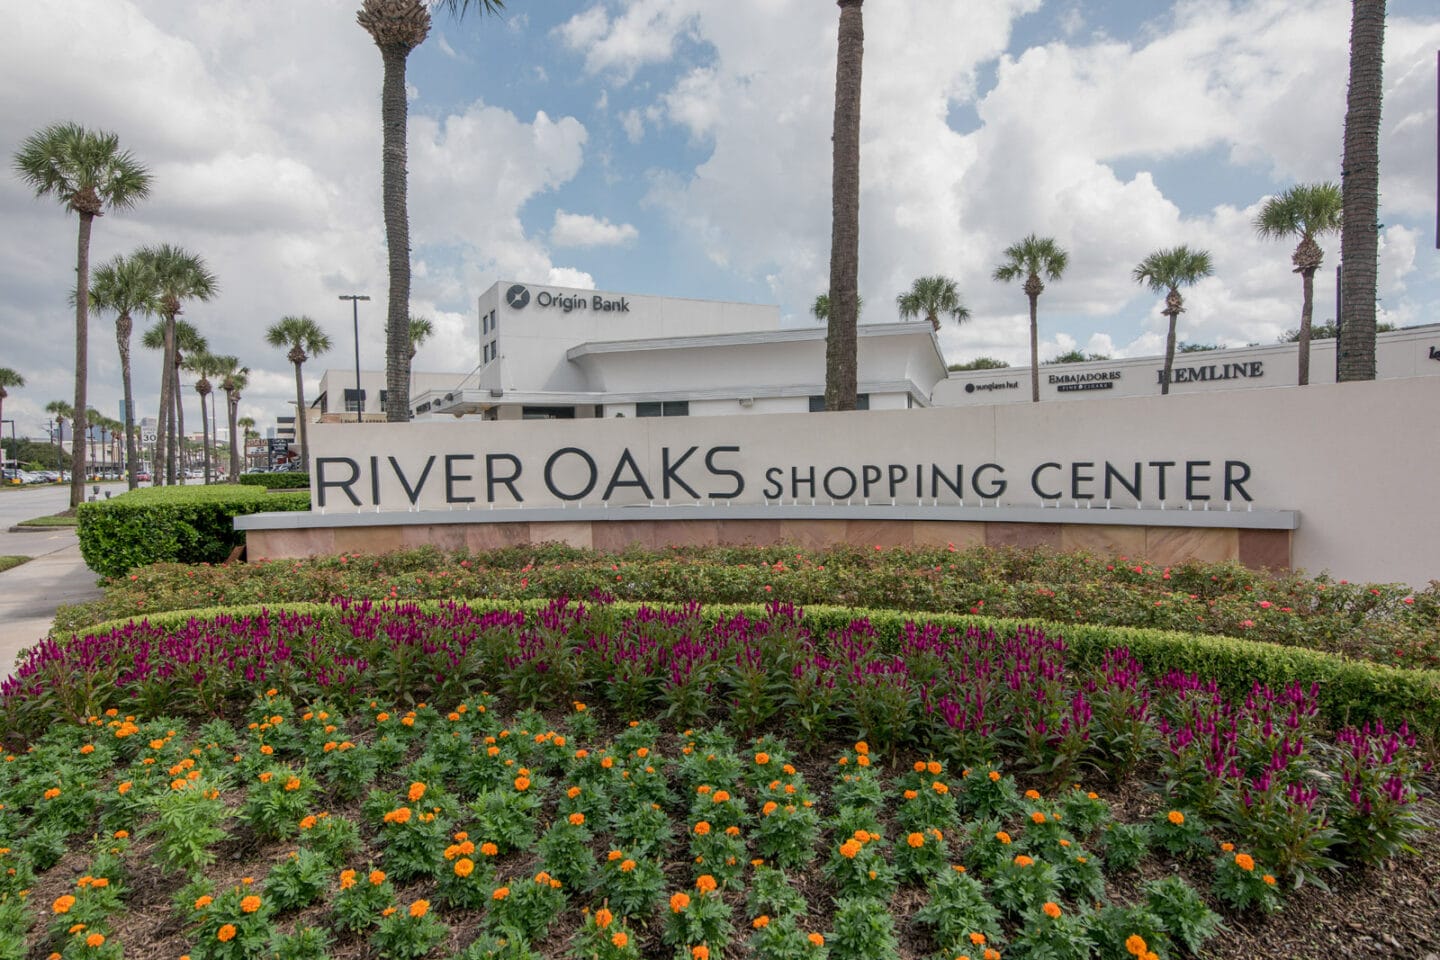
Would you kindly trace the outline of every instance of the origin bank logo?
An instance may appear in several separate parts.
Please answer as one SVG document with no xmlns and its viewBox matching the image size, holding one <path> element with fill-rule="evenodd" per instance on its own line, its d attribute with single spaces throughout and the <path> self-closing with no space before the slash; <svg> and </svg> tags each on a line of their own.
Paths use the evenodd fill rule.
<svg viewBox="0 0 1440 960">
<path fill-rule="evenodd" d="M 517 310 L 525 308 L 529 303 L 531 298 L 528 289 L 522 284 L 513 284 L 506 292 L 505 297 L 507 305 L 511 308 Z"/>
</svg>

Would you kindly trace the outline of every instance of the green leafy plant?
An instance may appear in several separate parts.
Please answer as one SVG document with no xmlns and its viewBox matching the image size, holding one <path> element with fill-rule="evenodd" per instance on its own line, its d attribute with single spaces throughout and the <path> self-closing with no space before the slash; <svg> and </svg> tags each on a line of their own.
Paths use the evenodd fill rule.
<svg viewBox="0 0 1440 960">
<path fill-rule="evenodd" d="M 1111 822 L 1102 832 L 1105 865 L 1111 872 L 1129 872 L 1135 870 L 1149 849 L 1150 839 L 1150 830 L 1147 824 L 1129 824 L 1118 822 Z"/>
<path fill-rule="evenodd" d="M 300 823 L 312 805 L 316 789 L 314 781 L 304 772 L 297 773 L 286 767 L 271 767 L 261 772 L 248 787 L 242 815 L 260 837 L 271 840 L 284 839 L 296 835 Z"/>
<path fill-rule="evenodd" d="M 291 934 L 277 933 L 271 945 L 271 953 L 275 960 L 329 960 L 330 937 L 323 928 L 312 926 L 298 926 Z"/>
<path fill-rule="evenodd" d="M 680 953 L 689 954 L 694 947 L 704 945 L 716 958 L 722 954 L 734 933 L 731 908 L 718 892 L 717 880 L 709 874 L 702 874 L 697 880 L 693 892 L 681 891 L 674 893 L 669 899 L 663 936 L 664 942 L 678 948 Z"/>
<path fill-rule="evenodd" d="M 265 881 L 265 891 L 276 913 L 284 913 L 311 905 L 320 898 L 328 884 L 329 862 L 311 849 L 302 848 L 272 867 Z"/>
<path fill-rule="evenodd" d="M 407 907 L 401 908 L 390 907 L 371 936 L 369 945 L 385 960 L 419 960 L 427 955 L 449 935 L 449 929 L 431 912 L 429 902 L 418 898 Z"/>
<path fill-rule="evenodd" d="M 647 857 L 633 857 L 620 850 L 611 850 L 601 868 L 599 875 L 598 891 L 620 915 L 637 915 L 658 901 L 664 882 L 664 876 L 659 863 Z"/>
<path fill-rule="evenodd" d="M 380 920 L 382 911 L 393 902 L 395 895 L 393 886 L 383 871 L 373 868 L 363 873 L 350 868 L 340 872 L 338 884 L 339 889 L 332 901 L 332 922 L 341 930 L 351 933 L 357 933 L 368 929 Z"/>
<path fill-rule="evenodd" d="M 929 882 L 927 902 L 916 911 L 913 918 L 916 923 L 928 928 L 944 951 L 955 954 L 964 953 L 978 945 L 971 938 L 975 933 L 980 936 L 979 944 L 1001 942 L 1001 914 L 986 898 L 984 888 L 980 881 L 959 869 L 940 872 Z"/>
<path fill-rule="evenodd" d="M 1192 954 L 1198 954 L 1203 945 L 1219 933 L 1222 923 L 1220 916 L 1212 911 L 1196 891 L 1180 877 L 1173 876 L 1146 882 L 1142 887 L 1146 905 L 1152 914 L 1160 920 L 1169 934 L 1180 943 Z"/>
<path fill-rule="evenodd" d="M 272 919 L 273 907 L 268 898 L 248 885 L 243 884 L 226 890 L 212 899 L 207 896 L 197 900 L 193 925 L 190 931 L 191 955 L 194 960 L 256 960 L 268 948 L 276 933 Z"/>
<path fill-rule="evenodd" d="M 1282 901 L 1276 878 L 1264 870 L 1249 854 L 1223 849 L 1215 859 L 1212 889 L 1218 899 L 1236 910 L 1256 909 L 1267 913 L 1279 911 Z"/>
<path fill-rule="evenodd" d="M 754 919 L 751 924 L 754 929 L 748 943 L 757 960 L 822 960 L 830 955 L 824 936 L 816 931 L 808 931 L 802 927 L 797 916 L 792 913 L 773 917 L 762 914 Z"/>
<path fill-rule="evenodd" d="M 163 869 L 183 871 L 195 880 L 200 871 L 214 863 L 216 855 L 212 847 L 229 836 L 221 826 L 233 813 L 219 797 L 218 787 L 212 787 L 204 776 L 194 781 L 179 781 L 185 786 L 164 791 L 152 797 L 148 805 L 156 812 L 156 818 L 141 831 L 155 840 L 151 855 Z"/>
<path fill-rule="evenodd" d="M 899 960 L 899 950 L 892 917 L 883 899 L 863 897 L 844 897 L 837 902 L 833 929 L 826 941 L 830 955 L 837 960 Z"/>
<path fill-rule="evenodd" d="M 529 942 L 541 940 L 556 917 L 565 908 L 566 900 L 561 881 L 542 871 L 531 878 L 518 878 L 500 883 L 492 890 L 486 922 L 489 930 Z"/>
</svg>

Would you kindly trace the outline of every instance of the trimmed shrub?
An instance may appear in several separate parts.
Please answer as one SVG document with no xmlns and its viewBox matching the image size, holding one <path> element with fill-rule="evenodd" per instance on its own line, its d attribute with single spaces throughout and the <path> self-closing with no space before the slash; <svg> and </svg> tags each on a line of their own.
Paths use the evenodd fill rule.
<svg viewBox="0 0 1440 960">
<path fill-rule="evenodd" d="M 273 511 L 308 511 L 309 493 L 270 493 L 264 489 L 235 485 L 147 488 L 130 492 L 108 501 L 81 504 L 78 510 L 78 537 L 83 558 L 91 569 L 107 577 L 120 577 L 133 568 L 158 562 L 213 563 L 225 560 L 234 548 L 244 543 L 244 537 L 233 529 L 234 516 Z"/>
<path fill-rule="evenodd" d="M 268 473 L 242 474 L 237 478 L 239 484 L 247 486 L 257 486 L 269 489 L 308 489 L 310 485 L 309 473 L 291 472 L 284 473 Z"/>
</svg>

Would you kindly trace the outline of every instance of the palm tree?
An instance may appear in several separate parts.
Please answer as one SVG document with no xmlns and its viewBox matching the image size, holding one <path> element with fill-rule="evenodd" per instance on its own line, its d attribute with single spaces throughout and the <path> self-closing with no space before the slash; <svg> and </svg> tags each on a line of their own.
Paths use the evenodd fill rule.
<svg viewBox="0 0 1440 960">
<path fill-rule="evenodd" d="M 856 406 L 858 295 L 860 115 L 863 54 L 863 0 L 836 0 L 840 9 L 832 143 L 832 238 L 826 359 L 825 410 L 853 410 Z"/>
<path fill-rule="evenodd" d="M 191 355 L 208 354 L 208 342 L 192 323 L 177 320 L 174 327 L 173 348 L 173 384 L 174 418 L 172 423 L 177 441 L 178 461 L 177 468 L 182 483 L 186 469 L 183 394 L 180 371 L 194 369 L 186 365 L 186 358 Z"/>
<path fill-rule="evenodd" d="M 1278 196 L 1268 198 L 1252 223 L 1261 239 L 1300 238 L 1292 257 L 1294 271 L 1302 276 L 1303 297 L 1299 337 L 1298 383 L 1303 386 L 1309 383 L 1309 353 L 1313 307 L 1313 278 L 1323 259 L 1323 251 L 1314 238 L 1318 235 L 1338 232 L 1341 226 L 1343 203 L 1340 188 L 1332 182 L 1295 185 Z"/>
<path fill-rule="evenodd" d="M 382 189 L 388 253 L 389 285 L 386 336 L 386 412 L 388 421 L 401 422 L 410 420 L 409 359 L 410 342 L 409 327 L 410 253 L 407 210 L 406 157 L 407 102 L 405 76 L 409 53 L 427 38 L 432 18 L 424 0 L 363 0 L 356 18 L 381 51 L 383 67 L 382 102 Z M 440 0 L 438 5 L 460 19 L 473 5 L 481 14 L 498 12 L 504 5 L 503 0 Z"/>
<path fill-rule="evenodd" d="M 830 315 L 830 299 L 828 293 L 822 293 L 817 295 L 811 307 L 811 314 L 819 321 L 823 322 L 828 320 Z M 856 295 L 856 308 L 857 322 L 859 316 L 863 311 L 863 297 Z"/>
<path fill-rule="evenodd" d="M 432 321 L 428 318 L 423 316 L 411 316 L 409 320 L 409 340 L 410 344 L 409 359 L 412 363 L 419 348 L 433 336 L 434 328 Z"/>
<path fill-rule="evenodd" d="M 1166 293 L 1166 305 L 1162 313 L 1169 319 L 1162 384 L 1162 395 L 1168 395 L 1176 345 L 1176 321 L 1178 314 L 1184 310 L 1183 299 L 1179 292 L 1179 287 L 1193 285 L 1213 272 L 1210 256 L 1207 251 L 1190 249 L 1183 246 L 1153 252 L 1133 269 L 1132 278 L 1138 283 L 1145 285 L 1154 293 Z"/>
<path fill-rule="evenodd" d="M 183 368 L 197 375 L 195 390 L 200 397 L 201 407 L 202 439 L 202 455 L 204 482 L 208 486 L 212 481 L 211 467 L 212 459 L 211 438 L 207 408 L 208 398 L 213 391 L 213 387 L 209 379 L 210 374 L 217 373 L 215 359 L 206 351 L 187 356 Z"/>
<path fill-rule="evenodd" d="M 120 357 L 124 406 L 125 459 L 127 467 L 127 489 L 137 489 L 138 458 L 135 442 L 135 424 L 130 349 L 133 330 L 133 314 L 152 315 L 158 310 L 155 281 L 146 261 L 137 257 L 117 256 L 96 270 L 91 284 L 90 301 L 92 309 L 116 313 L 116 337 Z"/>
<path fill-rule="evenodd" d="M 1379 138 L 1381 125 L 1383 56 L 1386 0 L 1352 0 L 1349 82 L 1342 165 L 1343 219 L 1341 242 L 1341 315 L 1338 342 L 1337 380 L 1375 380 L 1376 310 L 1378 243 Z"/>
<path fill-rule="evenodd" d="M 1038 345 L 1038 298 L 1045 288 L 1041 273 L 1052 282 L 1060 280 L 1068 264 L 1068 253 L 1051 237 L 1042 238 L 1033 233 L 1003 251 L 1006 262 L 996 268 L 992 275 L 996 281 L 1008 282 L 1025 277 L 1023 289 L 1029 301 L 1030 317 L 1030 365 L 1032 392 L 1032 402 L 1039 402 Z"/>
<path fill-rule="evenodd" d="M 242 443 L 250 438 L 258 438 L 259 434 L 254 429 L 256 422 L 253 417 L 245 416 L 232 421 L 243 433 Z M 248 446 L 246 446 L 247 454 L 243 459 L 244 469 L 249 469 Z M 239 476 L 238 472 L 232 475 L 232 483 Z"/>
<path fill-rule="evenodd" d="M 276 347 L 290 347 L 286 357 L 294 364 L 296 381 L 296 423 L 302 464 L 308 469 L 308 441 L 306 423 L 307 419 L 302 376 L 302 364 L 311 357 L 320 355 L 331 348 L 331 340 L 310 317 L 302 316 L 285 316 L 281 321 L 268 328 L 266 334 L 267 343 Z"/>
<path fill-rule="evenodd" d="M 76 294 L 75 416 L 73 433 L 77 436 L 84 432 L 87 405 L 89 282 L 89 248 L 93 222 L 108 207 L 113 210 L 127 209 L 148 194 L 151 177 L 128 151 L 121 151 L 117 135 L 100 131 L 91 131 L 76 123 L 56 123 L 26 138 L 13 160 L 21 180 L 35 189 L 37 197 L 51 196 L 79 215 Z M 84 445 L 75 452 L 70 495 L 70 508 L 77 507 L 84 499 Z"/>
<path fill-rule="evenodd" d="M 8 396 L 8 388 L 20 388 L 25 386 L 25 381 L 22 375 L 9 367 L 0 367 L 0 432 L 3 432 L 3 402 Z M 18 461 L 18 448 L 13 452 L 14 458 Z"/>
<path fill-rule="evenodd" d="M 69 403 L 59 400 L 53 400 L 46 404 L 45 411 L 53 416 L 57 424 L 57 470 L 63 470 L 63 429 L 65 420 L 74 420 L 74 409 Z M 72 449 L 72 467 L 74 466 L 74 454 Z M 72 448 L 75 444 L 72 437 Z M 73 470 L 72 472 L 72 486 L 73 484 Z"/>
<path fill-rule="evenodd" d="M 920 277 L 915 280 L 910 291 L 897 295 L 896 304 L 901 317 L 906 320 L 924 316 L 932 325 L 933 331 L 940 331 L 940 314 L 950 315 L 958 324 L 970 320 L 970 311 L 963 304 L 955 281 L 942 275 Z"/>
<path fill-rule="evenodd" d="M 168 243 L 155 247 L 145 247 L 135 255 L 148 265 L 155 278 L 158 309 L 163 321 L 163 352 L 160 399 L 161 425 L 157 431 L 155 476 L 158 484 L 162 464 L 167 482 L 174 483 L 177 457 L 176 447 L 183 448 L 183 443 L 171 444 L 166 424 L 173 424 L 179 436 L 183 436 L 183 407 L 179 399 L 179 386 L 176 338 L 177 316 L 183 312 L 183 301 L 190 299 L 207 301 L 218 293 L 218 282 L 200 257 Z M 169 419 L 173 404 L 176 416 L 174 422 Z"/>
<path fill-rule="evenodd" d="M 242 470 L 240 452 L 243 446 L 243 439 L 237 436 L 237 424 L 238 405 L 242 392 L 248 385 L 249 368 L 241 366 L 237 357 L 226 355 L 213 357 L 215 364 L 215 372 L 220 378 L 220 388 L 226 395 L 228 432 L 229 440 L 229 470 L 230 482 L 234 482 Z"/>
</svg>

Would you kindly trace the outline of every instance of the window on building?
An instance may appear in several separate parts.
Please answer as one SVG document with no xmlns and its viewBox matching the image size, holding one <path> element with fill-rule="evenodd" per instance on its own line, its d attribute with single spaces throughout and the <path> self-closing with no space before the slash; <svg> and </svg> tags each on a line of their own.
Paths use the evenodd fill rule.
<svg viewBox="0 0 1440 960">
<path fill-rule="evenodd" d="M 483 348 L 483 363 L 489 363 L 491 359 L 491 347 L 489 343 L 486 343 Z"/>
<path fill-rule="evenodd" d="M 353 388 L 346 388 L 344 391 L 344 408 L 347 413 L 362 412 L 366 395 L 366 391 L 362 389 L 358 391 Z"/>
<path fill-rule="evenodd" d="M 498 359 L 498 342 L 495 340 L 491 340 L 489 345 L 490 351 L 490 360 Z"/>
<path fill-rule="evenodd" d="M 575 407 L 554 407 L 522 406 L 522 420 L 575 419 Z"/>
<path fill-rule="evenodd" d="M 379 401 L 382 408 L 383 408 L 386 402 L 387 396 L 387 390 L 382 389 L 379 394 Z"/>
<path fill-rule="evenodd" d="M 641 402 L 636 404 L 635 413 L 636 417 L 684 417 L 689 415 L 688 401 Z"/>
<path fill-rule="evenodd" d="M 482 336 L 488 334 L 490 329 L 490 313 L 486 313 L 482 315 Z"/>
<path fill-rule="evenodd" d="M 809 397 L 809 412 L 823 412 L 825 409 L 825 399 L 823 395 L 813 395 Z M 856 410 L 869 410 L 869 394 L 861 393 L 856 396 Z"/>
</svg>

